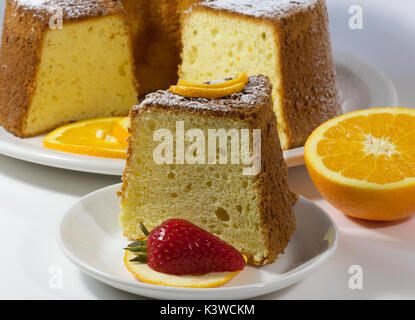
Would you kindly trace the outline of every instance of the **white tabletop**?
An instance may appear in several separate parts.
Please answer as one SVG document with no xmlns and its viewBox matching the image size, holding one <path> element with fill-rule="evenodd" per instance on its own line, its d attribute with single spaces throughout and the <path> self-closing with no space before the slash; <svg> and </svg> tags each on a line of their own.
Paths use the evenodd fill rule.
<svg viewBox="0 0 415 320">
<path fill-rule="evenodd" d="M 55 169 L 0 156 L 0 250 L 1 254 L 0 273 L 0 299 L 135 299 L 140 298 L 109 287 L 85 275 L 69 262 L 58 250 L 55 239 L 58 220 L 68 208 L 81 197 L 97 189 L 120 182 L 120 178 Z M 340 231 L 340 242 L 337 252 L 322 268 L 301 282 L 282 291 L 262 297 L 266 299 L 351 299 L 355 298 L 378 299 L 415 298 L 415 217 L 394 223 L 372 223 L 349 219 L 329 205 L 320 195 L 311 182 L 305 167 L 290 169 L 289 178 L 292 189 L 321 206 L 335 219 Z M 390 1 L 386 0 L 328 0 L 334 47 L 351 53 L 381 68 L 392 80 L 397 88 L 402 106 L 415 106 L 415 62 L 415 22 L 413 15 L 415 4 L 413 0 Z M 349 25 L 349 8 L 353 5 L 360 5 L 363 10 L 363 30 L 350 30 Z M 358 265 L 363 273 L 363 289 L 351 290 L 349 284 L 351 276 L 349 272 L 350 266 Z M 4 0 L 0 5 L 0 12 L 4 10 Z M 62 281 L 55 281 L 61 276 Z"/>
</svg>

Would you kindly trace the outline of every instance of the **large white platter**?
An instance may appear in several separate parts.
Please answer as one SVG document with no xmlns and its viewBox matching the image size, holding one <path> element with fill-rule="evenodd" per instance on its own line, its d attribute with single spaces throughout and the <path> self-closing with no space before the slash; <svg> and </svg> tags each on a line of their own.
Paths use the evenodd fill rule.
<svg viewBox="0 0 415 320">
<path fill-rule="evenodd" d="M 207 289 L 174 288 L 142 283 L 134 278 L 125 267 L 123 263 L 123 249 L 128 242 L 123 236 L 118 224 L 117 216 L 120 210 L 119 199 L 116 195 L 116 191 L 121 187 L 117 184 L 97 191 L 81 199 L 63 216 L 58 229 L 58 240 L 59 246 L 66 257 L 83 271 L 99 281 L 116 288 L 135 294 L 152 298 L 163 299 L 248 299 L 279 290 L 298 282 L 317 269 L 335 252 L 338 242 L 338 233 L 334 222 L 322 209 L 304 198 L 300 198 L 294 209 L 297 222 L 297 228 L 285 252 L 275 263 L 262 267 L 247 267 L 233 279 L 222 287 Z"/>
<path fill-rule="evenodd" d="M 335 51 L 335 57 L 338 77 L 338 81 L 344 102 L 343 111 L 346 112 L 373 107 L 398 106 L 398 98 L 397 93 L 392 83 L 381 71 L 351 55 L 340 51 Z M 21 139 L 14 136 L 0 127 L 0 153 L 15 158 L 43 165 L 86 172 L 113 175 L 121 175 L 125 165 L 125 161 L 77 155 L 45 149 L 42 145 L 43 136 L 26 139 Z M 289 167 L 301 165 L 304 163 L 304 148 L 296 148 L 285 152 L 284 156 Z"/>
</svg>

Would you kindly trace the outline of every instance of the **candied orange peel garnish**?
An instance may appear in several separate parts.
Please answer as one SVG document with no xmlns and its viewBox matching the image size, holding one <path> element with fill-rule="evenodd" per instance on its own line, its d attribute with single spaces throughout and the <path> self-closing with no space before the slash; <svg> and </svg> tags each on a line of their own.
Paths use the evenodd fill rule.
<svg viewBox="0 0 415 320">
<path fill-rule="evenodd" d="M 246 73 L 242 73 L 234 78 L 226 81 L 220 82 L 209 83 L 199 84 L 189 82 L 184 80 L 180 80 L 178 84 L 170 87 L 171 92 L 185 97 L 194 98 L 210 98 L 212 99 L 224 97 L 242 91 L 249 79 Z"/>
<path fill-rule="evenodd" d="M 192 98 L 208 98 L 212 99 L 221 98 L 232 94 L 237 93 L 243 90 L 245 86 L 245 83 L 239 83 L 232 86 L 227 87 L 223 88 L 202 88 L 198 87 L 178 86 L 171 86 L 170 89 L 171 92 L 181 96 Z"/>
<path fill-rule="evenodd" d="M 246 73 L 241 73 L 241 74 L 237 76 L 237 77 L 227 81 L 222 82 L 198 84 L 182 80 L 179 81 L 178 86 L 196 87 L 199 88 L 213 88 L 211 89 L 218 88 L 224 88 L 236 85 L 242 83 L 246 84 L 249 80 L 249 79 Z"/>
</svg>

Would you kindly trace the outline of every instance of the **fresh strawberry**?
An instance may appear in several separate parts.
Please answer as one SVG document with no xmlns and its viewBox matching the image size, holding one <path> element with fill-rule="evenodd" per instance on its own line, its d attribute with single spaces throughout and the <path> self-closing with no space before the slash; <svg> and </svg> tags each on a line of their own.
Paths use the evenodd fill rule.
<svg viewBox="0 0 415 320">
<path fill-rule="evenodd" d="M 172 219 L 166 221 L 161 225 L 153 230 L 148 234 L 147 245 L 147 263 L 153 270 L 164 273 L 178 275 L 203 274 L 213 272 L 233 272 L 241 270 L 245 267 L 246 263 L 244 257 L 234 248 L 214 235 L 185 220 L 177 219 Z M 139 252 L 136 261 L 143 262 L 146 257 L 144 252 L 146 249 L 142 242 L 137 242 L 129 246 L 128 250 Z"/>
</svg>

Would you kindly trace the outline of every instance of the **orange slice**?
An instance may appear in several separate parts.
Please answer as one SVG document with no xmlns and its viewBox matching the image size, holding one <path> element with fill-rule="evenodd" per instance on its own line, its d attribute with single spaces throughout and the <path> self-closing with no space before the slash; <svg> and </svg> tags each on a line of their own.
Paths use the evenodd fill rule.
<svg viewBox="0 0 415 320">
<path fill-rule="evenodd" d="M 129 117 L 125 117 L 115 122 L 112 134 L 122 145 L 127 146 L 128 146 L 129 129 L 130 125 L 130 119 Z"/>
<path fill-rule="evenodd" d="M 249 79 L 246 73 L 242 73 L 238 76 L 230 80 L 221 82 L 217 82 L 209 84 L 198 84 L 189 82 L 184 80 L 180 80 L 178 84 L 178 86 L 198 87 L 199 88 L 224 88 L 232 86 L 240 83 L 244 83 L 244 84 L 248 83 Z"/>
<path fill-rule="evenodd" d="M 199 87 L 181 86 L 171 86 L 170 91 L 176 94 L 187 97 L 196 98 L 208 98 L 213 99 L 220 98 L 231 95 L 231 94 L 239 92 L 243 90 L 245 86 L 245 83 L 239 83 L 228 87 L 220 88 L 203 88 Z"/>
<path fill-rule="evenodd" d="M 370 220 L 389 221 L 399 219 L 415 213 L 415 110 L 402 108 L 376 108 L 354 112 L 332 119 L 315 130 L 309 138 L 305 146 L 305 161 L 311 177 L 322 195 L 334 206 L 349 216 Z"/>
<path fill-rule="evenodd" d="M 122 117 L 111 117 L 82 121 L 66 125 L 55 130 L 46 136 L 43 141 L 43 147 L 71 153 L 73 153 L 92 156 L 125 159 L 126 157 L 126 153 L 125 146 L 112 136 L 113 129 L 116 122 L 122 119 Z"/>
<path fill-rule="evenodd" d="M 155 271 L 149 267 L 146 263 L 133 262 L 129 261 L 137 256 L 132 251 L 126 251 L 124 258 L 124 263 L 127 268 L 136 278 L 145 283 L 158 285 L 174 287 L 197 288 L 211 288 L 218 287 L 229 281 L 237 275 L 241 271 L 233 272 L 224 272 L 218 273 L 218 272 L 201 275 L 185 275 L 183 276 L 171 275 Z"/>
</svg>

